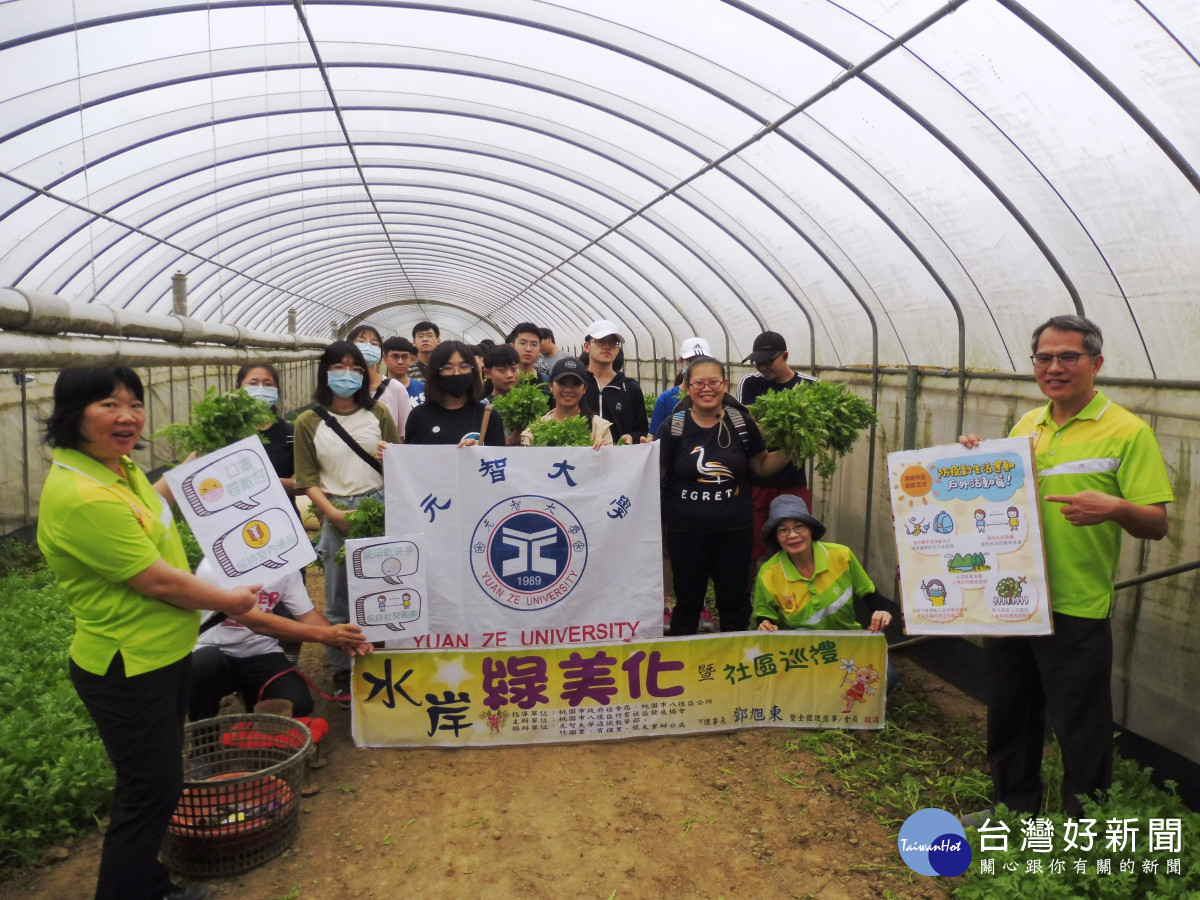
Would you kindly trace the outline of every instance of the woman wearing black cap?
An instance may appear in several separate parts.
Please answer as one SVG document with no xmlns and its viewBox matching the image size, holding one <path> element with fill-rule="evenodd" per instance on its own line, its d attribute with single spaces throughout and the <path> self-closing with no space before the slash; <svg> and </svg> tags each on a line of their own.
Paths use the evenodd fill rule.
<svg viewBox="0 0 1200 900">
<path fill-rule="evenodd" d="M 577 416 L 582 416 L 587 420 L 591 429 L 594 449 L 613 445 L 611 423 L 592 412 L 583 400 L 586 388 L 584 377 L 587 370 L 581 361 L 573 357 L 567 357 L 556 362 L 551 370 L 549 379 L 551 390 L 555 403 L 554 409 L 542 416 L 542 421 L 561 421 Z M 532 443 L 532 432 L 527 428 L 521 435 L 521 444 L 529 447 Z"/>
</svg>

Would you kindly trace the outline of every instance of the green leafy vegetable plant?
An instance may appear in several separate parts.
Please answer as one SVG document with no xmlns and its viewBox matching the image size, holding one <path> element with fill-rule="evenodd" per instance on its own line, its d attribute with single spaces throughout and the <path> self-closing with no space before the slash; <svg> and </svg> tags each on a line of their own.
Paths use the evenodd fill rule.
<svg viewBox="0 0 1200 900">
<path fill-rule="evenodd" d="M 657 395 L 650 393 L 646 393 L 644 396 L 644 403 L 648 420 L 652 417 L 657 399 Z"/>
<path fill-rule="evenodd" d="M 177 454 L 186 454 L 194 451 L 201 456 L 259 432 L 274 422 L 275 417 L 267 404 L 251 397 L 240 388 L 224 394 L 218 393 L 216 387 L 210 387 L 203 398 L 192 407 L 192 424 L 169 424 L 151 434 L 152 439 L 164 439 L 172 444 Z"/>
<path fill-rule="evenodd" d="M 749 410 L 761 429 L 769 447 L 782 450 L 797 464 L 807 458 L 816 456 L 816 473 L 825 479 L 832 476 L 836 470 L 838 459 L 848 453 L 860 433 L 877 422 L 876 413 L 867 402 L 847 390 L 845 385 L 828 382 L 802 383 L 791 390 L 769 392 L 759 397 L 750 405 Z"/>
<path fill-rule="evenodd" d="M 544 389 L 538 385 L 536 379 L 526 380 L 524 378 L 505 395 L 493 397 L 491 402 L 494 412 L 500 416 L 505 427 L 509 432 L 522 431 L 535 422 L 549 410 L 549 403 Z"/>
<path fill-rule="evenodd" d="M 385 505 L 371 497 L 364 497 L 356 509 L 347 512 L 346 518 L 350 527 L 346 535 L 347 540 L 352 539 L 374 537 L 384 536 Z M 345 565 L 345 549 L 344 545 L 338 549 L 334 561 L 339 565 Z"/>
<path fill-rule="evenodd" d="M 91 826 L 112 795 L 113 771 L 93 724 L 68 679 L 67 652 L 75 628 L 66 600 L 49 569 L 42 568 L 0 576 L 0 682 L 6 686 L 0 694 L 0 817 L 0 872 L 11 865 L 35 863 L 47 847 L 60 843 Z"/>
<path fill-rule="evenodd" d="M 529 426 L 533 446 L 565 447 L 572 446 L 593 446 L 592 430 L 583 416 L 573 416 L 563 420 L 536 421 Z"/>
</svg>

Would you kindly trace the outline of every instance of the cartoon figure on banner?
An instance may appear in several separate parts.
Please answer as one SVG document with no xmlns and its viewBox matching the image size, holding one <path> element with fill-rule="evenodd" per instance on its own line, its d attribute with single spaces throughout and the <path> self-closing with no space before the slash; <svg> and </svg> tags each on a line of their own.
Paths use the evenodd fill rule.
<svg viewBox="0 0 1200 900">
<path fill-rule="evenodd" d="M 1016 506 L 1009 506 L 1006 511 L 1008 518 L 1008 523 L 1011 531 L 1017 531 L 1019 527 L 1019 512 Z"/>
<path fill-rule="evenodd" d="M 977 532 L 981 534 L 985 532 L 986 524 L 986 512 L 982 509 L 976 509 L 973 514 Z"/>
<path fill-rule="evenodd" d="M 414 574 L 418 571 L 420 555 L 416 544 L 410 541 L 388 541 L 354 548 L 349 554 L 350 567 L 356 579 L 381 579 L 389 584 L 403 586 L 403 578 Z M 363 626 L 380 626 L 396 632 L 405 631 L 404 625 L 420 619 L 422 607 L 421 594 L 409 585 L 397 590 L 374 591 L 360 596 L 355 600 L 354 607 L 357 623 Z"/>
<path fill-rule="evenodd" d="M 505 498 L 492 506 L 478 522 L 470 539 L 472 570 L 478 584 L 495 602 L 515 610 L 542 609 L 558 603 L 571 593 L 582 575 L 587 559 L 587 540 L 582 524 L 565 504 L 539 494 Z"/>
<path fill-rule="evenodd" d="M 947 594 L 945 586 L 943 582 L 937 579 L 932 579 L 922 582 L 921 588 L 926 598 L 932 606 L 939 607 L 944 606 Z"/>
<path fill-rule="evenodd" d="M 270 475 L 264 468 L 262 459 L 251 450 L 239 449 L 233 453 L 203 467 L 184 480 L 182 493 L 192 510 L 199 516 L 208 516 L 230 507 L 242 510 L 252 510 L 258 505 L 252 496 L 267 489 L 271 481 Z"/>
<path fill-rule="evenodd" d="M 238 525 L 218 538 L 213 545 L 214 560 L 228 577 L 235 578 L 260 566 L 271 569 L 282 568 L 286 563 L 284 555 L 299 544 L 299 538 L 296 532 L 295 516 L 282 509 L 272 508 L 264 511 L 256 518 Z"/>
<path fill-rule="evenodd" d="M 841 694 L 841 698 L 847 702 L 842 714 L 847 714 L 851 712 L 855 703 L 865 703 L 867 697 L 878 693 L 875 685 L 879 680 L 879 674 L 873 665 L 856 666 L 853 659 L 842 659 L 839 668 L 844 670 L 842 685 L 850 684 L 849 688 Z"/>
</svg>

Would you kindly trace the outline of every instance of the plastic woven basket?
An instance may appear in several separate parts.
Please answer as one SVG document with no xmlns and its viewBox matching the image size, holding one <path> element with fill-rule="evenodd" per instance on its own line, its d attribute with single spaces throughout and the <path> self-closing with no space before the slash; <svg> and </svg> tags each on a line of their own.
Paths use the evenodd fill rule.
<svg viewBox="0 0 1200 900">
<path fill-rule="evenodd" d="M 197 880 L 229 877 L 246 871 L 278 855 L 292 843 L 299 829 L 299 801 L 307 757 L 313 743 L 308 727 L 288 717 L 251 713 L 202 720 L 186 725 L 184 752 L 184 790 L 161 847 L 163 864 L 186 879 Z"/>
</svg>

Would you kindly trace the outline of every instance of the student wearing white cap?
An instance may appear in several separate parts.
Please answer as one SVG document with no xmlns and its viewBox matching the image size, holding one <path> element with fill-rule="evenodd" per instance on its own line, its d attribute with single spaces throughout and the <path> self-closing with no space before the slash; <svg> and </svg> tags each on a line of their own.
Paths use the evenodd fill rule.
<svg viewBox="0 0 1200 900">
<path fill-rule="evenodd" d="M 679 357 L 680 371 L 677 375 L 675 385 L 661 393 L 657 399 L 650 419 L 649 430 L 652 435 L 657 433 L 658 428 L 673 410 L 681 395 L 681 383 L 684 370 L 690 360 L 696 357 L 712 355 L 707 341 L 702 338 L 693 336 L 681 342 Z"/>
<path fill-rule="evenodd" d="M 628 444 L 650 439 L 643 392 L 638 382 L 615 369 L 613 364 L 621 350 L 624 340 L 620 327 L 608 320 L 598 320 L 590 326 L 585 338 L 584 349 L 588 356 L 585 400 L 588 407 L 610 423 L 614 442 Z"/>
</svg>

